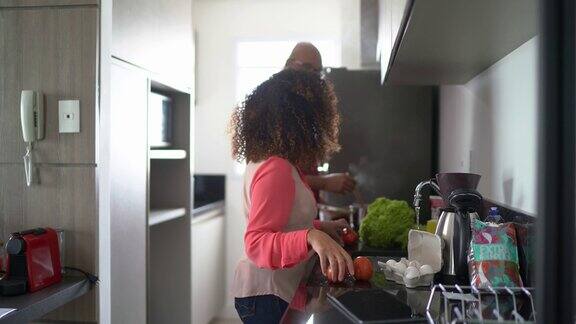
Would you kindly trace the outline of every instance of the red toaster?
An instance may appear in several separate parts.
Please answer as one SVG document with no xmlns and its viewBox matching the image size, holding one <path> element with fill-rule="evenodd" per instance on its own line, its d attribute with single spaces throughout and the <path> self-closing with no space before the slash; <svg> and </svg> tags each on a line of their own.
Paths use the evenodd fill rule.
<svg viewBox="0 0 576 324">
<path fill-rule="evenodd" d="M 15 295 L 27 292 L 33 292 L 54 284 L 62 280 L 58 234 L 54 229 L 48 228 L 37 228 L 21 232 L 12 233 L 6 245 L 6 250 L 8 254 L 7 271 L 6 276 L 0 282 L 0 294 L 5 295 Z"/>
</svg>

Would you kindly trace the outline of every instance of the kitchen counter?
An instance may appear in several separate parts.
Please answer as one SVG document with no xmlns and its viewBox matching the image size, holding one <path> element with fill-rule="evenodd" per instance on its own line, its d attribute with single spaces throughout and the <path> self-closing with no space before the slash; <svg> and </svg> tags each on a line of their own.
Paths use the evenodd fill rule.
<svg viewBox="0 0 576 324">
<path fill-rule="evenodd" d="M 85 277 L 71 276 L 65 276 L 60 283 L 52 285 L 36 292 L 17 296 L 5 297 L 0 297 L 0 308 L 11 308 L 15 310 L 0 318 L 0 324 L 9 323 L 27 323 L 33 320 L 37 319 L 83 295 L 89 291 L 91 284 Z"/>
<path fill-rule="evenodd" d="M 212 218 L 223 215 L 225 210 L 225 203 L 224 199 L 219 201 L 213 202 L 194 209 L 192 211 L 192 224 L 196 224 L 196 223 L 205 221 Z"/>
<path fill-rule="evenodd" d="M 390 298 L 390 302 L 382 303 L 370 298 L 359 298 L 353 305 L 373 313 L 384 314 L 391 317 L 400 312 L 412 312 L 403 319 L 381 321 L 377 323 L 426 323 L 425 312 L 430 293 L 430 287 L 408 289 L 404 286 L 385 280 L 384 274 L 378 271 L 377 260 L 386 261 L 390 257 L 376 257 L 372 256 L 374 275 L 370 282 L 362 281 L 334 284 L 329 284 L 321 272 L 317 259 L 313 260 L 314 264 L 311 271 L 303 278 L 300 288 L 293 301 L 291 306 L 285 313 L 282 323 L 356 323 L 334 303 L 334 299 L 348 293 L 363 292 L 371 293 L 373 292 L 381 294 L 385 292 L 384 297 Z M 356 255 L 356 251 L 350 251 L 352 255 Z M 302 310 L 303 303 L 305 306 Z"/>
</svg>

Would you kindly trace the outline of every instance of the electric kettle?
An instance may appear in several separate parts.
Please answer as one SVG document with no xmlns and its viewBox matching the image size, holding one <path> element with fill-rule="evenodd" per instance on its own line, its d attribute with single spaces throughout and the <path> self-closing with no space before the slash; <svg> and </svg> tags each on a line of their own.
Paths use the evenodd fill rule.
<svg viewBox="0 0 576 324">
<path fill-rule="evenodd" d="M 439 236 L 444 242 L 444 247 L 442 252 L 443 260 L 443 266 L 440 273 L 446 283 L 453 283 L 466 282 L 468 276 L 467 261 L 467 257 L 471 236 L 470 222 L 472 218 L 479 217 L 477 211 L 482 207 L 482 197 L 476 189 L 481 176 L 476 174 L 464 173 L 441 173 L 436 175 L 436 179 L 431 180 L 420 183 L 416 189 L 414 204 L 417 209 L 419 209 L 421 197 L 420 191 L 425 185 L 429 185 L 442 196 L 445 202 L 448 207 L 443 209 L 439 218 L 435 234 Z"/>
</svg>

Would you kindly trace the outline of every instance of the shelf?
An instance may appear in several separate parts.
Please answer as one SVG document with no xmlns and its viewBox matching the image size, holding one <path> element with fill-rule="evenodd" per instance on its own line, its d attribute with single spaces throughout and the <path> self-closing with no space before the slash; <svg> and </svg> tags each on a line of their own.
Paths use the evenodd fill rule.
<svg viewBox="0 0 576 324">
<path fill-rule="evenodd" d="M 151 160 L 152 159 L 184 159 L 187 157 L 187 153 L 185 150 L 173 149 L 151 149 L 149 155 Z"/>
<path fill-rule="evenodd" d="M 474 77 L 494 64 L 524 43 L 538 34 L 537 0 L 461 0 L 457 1 L 451 0 L 412 0 L 409 12 L 404 15 L 401 29 L 396 38 L 385 78 L 387 84 L 431 85 L 446 84 L 465 84 Z"/>
<path fill-rule="evenodd" d="M 156 225 L 165 222 L 181 217 L 186 215 L 186 208 L 175 208 L 173 209 L 164 209 L 150 210 L 150 214 L 148 224 L 150 226 Z"/>
<path fill-rule="evenodd" d="M 30 321 L 35 320 L 52 311 L 76 299 L 85 294 L 90 290 L 91 284 L 85 277 L 65 276 L 60 283 L 55 284 L 33 293 L 28 293 L 18 296 L 4 297 L 0 297 L 0 308 L 12 308 L 16 310 L 8 314 L 0 319 L 0 323 L 26 323 Z"/>
</svg>

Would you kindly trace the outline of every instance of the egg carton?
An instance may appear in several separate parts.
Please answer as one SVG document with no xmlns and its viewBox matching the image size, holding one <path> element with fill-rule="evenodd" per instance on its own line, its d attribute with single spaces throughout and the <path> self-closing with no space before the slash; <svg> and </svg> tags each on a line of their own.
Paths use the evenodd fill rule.
<svg viewBox="0 0 576 324">
<path fill-rule="evenodd" d="M 422 286 L 430 286 L 433 281 L 435 273 L 430 265 L 421 265 L 415 261 L 409 261 L 403 257 L 402 260 L 398 262 L 390 260 L 386 263 L 379 262 L 379 264 L 383 270 L 386 279 L 404 285 L 408 288 L 414 288 Z"/>
<path fill-rule="evenodd" d="M 408 249 L 408 259 L 403 258 L 398 262 L 394 260 L 389 260 L 385 263 L 379 261 L 379 266 L 383 269 L 386 279 L 404 285 L 409 288 L 413 288 L 423 286 L 431 286 L 435 274 L 441 270 L 442 264 L 442 257 L 443 241 L 439 236 L 424 231 L 414 230 L 410 230 L 409 234 Z"/>
</svg>

